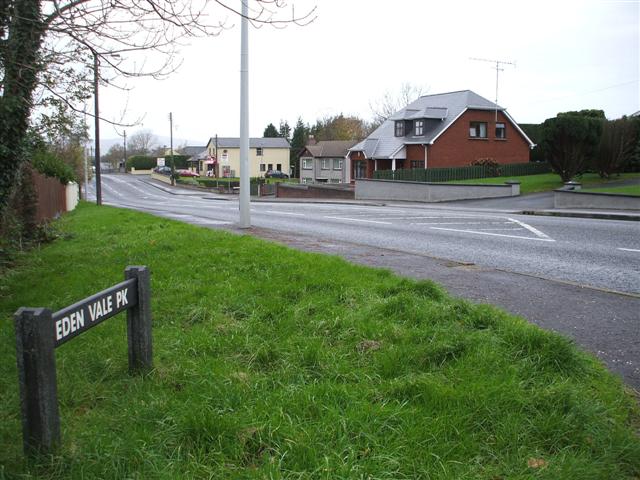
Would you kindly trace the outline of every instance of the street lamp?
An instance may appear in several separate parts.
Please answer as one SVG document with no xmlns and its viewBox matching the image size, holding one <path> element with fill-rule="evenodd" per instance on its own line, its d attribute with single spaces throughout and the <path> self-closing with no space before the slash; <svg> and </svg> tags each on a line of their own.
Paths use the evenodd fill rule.
<svg viewBox="0 0 640 480">
<path fill-rule="evenodd" d="M 93 49 L 91 49 L 94 60 L 94 98 L 95 132 L 95 145 L 94 154 L 96 174 L 95 176 L 96 182 L 96 205 L 102 205 L 101 178 L 100 150 L 99 117 L 99 54 Z M 110 54 L 114 58 L 120 58 L 120 54 Z"/>
<path fill-rule="evenodd" d="M 241 55 L 240 122 L 240 192 L 239 205 L 240 211 L 239 228 L 250 228 L 251 224 L 250 215 L 250 208 L 249 153 L 249 110 L 248 106 L 249 84 L 249 51 L 248 28 L 248 0 L 242 0 L 241 37 Z"/>
<path fill-rule="evenodd" d="M 124 143 L 123 154 L 124 158 L 123 165 L 123 170 L 125 174 L 126 172 L 127 150 L 127 134 L 125 129 L 123 132 L 123 145 Z M 119 173 L 120 172 L 120 168 L 118 168 Z"/>
<path fill-rule="evenodd" d="M 173 121 L 172 112 L 169 113 L 170 131 L 170 145 L 171 167 L 171 185 L 174 186 L 175 184 L 175 167 L 173 147 Z"/>
</svg>

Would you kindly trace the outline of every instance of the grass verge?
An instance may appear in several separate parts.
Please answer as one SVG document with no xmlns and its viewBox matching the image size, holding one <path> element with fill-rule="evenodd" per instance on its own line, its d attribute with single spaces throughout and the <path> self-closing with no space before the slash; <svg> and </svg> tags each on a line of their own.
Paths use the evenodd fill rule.
<svg viewBox="0 0 640 480">
<path fill-rule="evenodd" d="M 637 435 L 638 410 L 634 400 L 595 359 L 581 352 L 569 341 L 488 306 L 478 306 L 448 297 L 435 283 L 402 279 L 387 271 L 354 266 L 338 258 L 299 252 L 249 237 L 212 231 L 130 211 L 82 204 L 58 223 L 64 239 L 21 258 L 19 265 L 0 280 L 0 478 L 408 478 L 453 479 L 470 478 L 611 479 L 637 478 L 640 473 L 640 441 Z M 155 370 L 144 378 L 127 375 L 126 330 L 122 316 L 110 320 L 56 350 L 63 445 L 55 456 L 26 460 L 22 456 L 12 313 L 21 305 L 60 308 L 122 280 L 125 265 L 149 265 L 152 274 Z"/>
<path fill-rule="evenodd" d="M 627 195 L 640 196 L 640 184 L 638 185 L 633 185 L 613 187 L 609 187 L 593 188 L 584 189 L 581 191 L 590 192 L 607 193 L 620 194 Z"/>
<path fill-rule="evenodd" d="M 521 182 L 520 188 L 521 194 L 525 194 L 549 191 L 562 187 L 563 183 L 557 174 L 550 173 L 548 174 L 533 175 L 513 177 L 497 177 L 448 182 L 458 184 L 502 184 L 509 180 L 516 180 Z M 608 179 L 602 179 L 598 174 L 592 173 L 588 173 L 580 176 L 576 180 L 582 183 L 583 187 L 605 185 L 608 183 L 629 179 L 640 178 L 640 173 L 626 173 L 615 176 Z"/>
</svg>

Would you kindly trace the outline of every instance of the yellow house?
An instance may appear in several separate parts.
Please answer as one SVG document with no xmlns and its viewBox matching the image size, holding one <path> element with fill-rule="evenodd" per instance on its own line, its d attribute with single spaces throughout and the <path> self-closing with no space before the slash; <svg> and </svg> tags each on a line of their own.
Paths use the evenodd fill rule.
<svg viewBox="0 0 640 480">
<path fill-rule="evenodd" d="M 290 174 L 290 145 L 286 138 L 249 138 L 249 161 L 250 177 L 263 177 L 268 170 L 278 170 L 288 175 Z M 240 139 L 232 137 L 212 137 L 206 145 L 206 155 L 199 155 L 201 175 L 206 175 L 220 177 L 240 177 Z"/>
</svg>

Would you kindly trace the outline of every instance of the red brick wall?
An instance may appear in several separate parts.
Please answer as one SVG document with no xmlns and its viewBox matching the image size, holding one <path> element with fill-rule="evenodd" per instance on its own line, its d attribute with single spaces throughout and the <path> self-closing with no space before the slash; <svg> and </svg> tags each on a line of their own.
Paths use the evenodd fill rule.
<svg viewBox="0 0 640 480">
<path fill-rule="evenodd" d="M 347 188 L 331 186 L 315 185 L 291 185 L 284 183 L 277 183 L 276 194 L 276 198 L 310 198 L 333 199 L 354 199 L 354 190 L 351 188 Z"/>
<path fill-rule="evenodd" d="M 405 147 L 406 151 L 406 157 L 409 165 L 405 168 L 410 168 L 411 161 L 421 161 L 421 167 L 419 168 L 424 168 L 424 160 L 425 154 L 423 145 L 408 145 Z"/>
<path fill-rule="evenodd" d="M 353 152 L 350 154 L 351 164 L 351 178 L 353 183 L 355 176 L 355 161 L 366 161 L 366 178 L 372 178 L 375 167 L 374 160 L 367 160 L 362 152 Z"/>
<path fill-rule="evenodd" d="M 506 139 L 495 139 L 495 111 L 469 110 L 454 122 L 434 143 L 428 147 L 428 168 L 467 166 L 475 160 L 482 158 L 491 158 L 501 164 L 525 163 L 529 162 L 529 144 L 502 112 L 498 112 L 498 122 L 506 123 Z M 487 122 L 488 139 L 473 139 L 469 137 L 469 129 L 471 121 Z M 422 146 L 411 146 L 411 152 L 422 150 L 422 160 L 424 157 L 424 151 Z M 409 158 L 409 147 L 407 147 L 407 158 Z"/>
</svg>

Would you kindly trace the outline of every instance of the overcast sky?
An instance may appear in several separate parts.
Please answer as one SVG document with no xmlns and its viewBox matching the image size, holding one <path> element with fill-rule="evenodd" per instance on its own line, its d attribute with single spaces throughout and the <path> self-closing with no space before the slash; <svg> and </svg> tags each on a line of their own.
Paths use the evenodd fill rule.
<svg viewBox="0 0 640 480">
<path fill-rule="evenodd" d="M 388 92 L 397 92 L 406 81 L 432 94 L 469 89 L 493 101 L 495 97 L 496 65 L 469 59 L 473 57 L 514 62 L 500 72 L 498 102 L 520 123 L 538 123 L 563 111 L 592 108 L 603 109 L 609 119 L 640 111 L 640 0 L 540 0 L 536 2 L 451 0 L 444 2 L 417 0 L 289 0 L 298 12 L 316 6 L 317 19 L 307 27 L 269 28 L 250 29 L 250 136 L 261 136 L 267 124 L 287 120 L 292 127 L 299 116 L 308 124 L 322 117 L 341 113 L 372 119 L 371 104 Z M 174 138 L 204 145 L 210 136 L 239 136 L 240 20 L 229 16 L 228 23 L 236 25 L 217 37 L 195 40 L 182 49 L 183 64 L 177 73 L 163 81 L 140 79 L 129 82 L 133 90 L 127 94 L 108 86 L 101 89 L 101 113 L 108 118 L 117 118 L 126 104 L 128 121 L 144 116 L 142 126 L 126 128 L 129 135 L 144 128 L 159 136 L 169 136 L 168 112 L 174 112 Z M 105 124 L 103 138 L 116 137 L 114 130 Z"/>
</svg>

